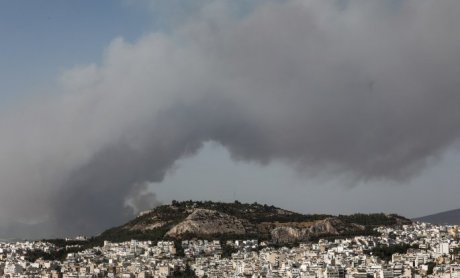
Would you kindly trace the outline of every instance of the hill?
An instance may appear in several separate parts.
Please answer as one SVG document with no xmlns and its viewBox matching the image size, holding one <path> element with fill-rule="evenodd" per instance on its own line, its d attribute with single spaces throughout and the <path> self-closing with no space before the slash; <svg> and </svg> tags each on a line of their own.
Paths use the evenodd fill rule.
<svg viewBox="0 0 460 278">
<path fill-rule="evenodd" d="M 266 240 L 275 245 L 283 245 L 295 243 L 301 241 L 314 241 L 320 238 L 336 238 L 360 235 L 372 235 L 377 233 L 372 229 L 377 226 L 391 226 L 412 223 L 409 219 L 393 214 L 359 214 L 334 216 L 325 214 L 302 214 L 267 205 L 254 204 L 244 204 L 236 201 L 231 203 L 191 201 L 179 202 L 174 201 L 169 205 L 163 205 L 142 213 L 134 219 L 123 225 L 109 229 L 86 241 L 70 241 L 62 239 L 43 240 L 55 244 L 57 249 L 49 253 L 30 251 L 26 256 L 28 260 L 33 261 L 40 257 L 63 260 L 68 253 L 81 251 L 94 246 L 102 246 L 105 241 L 117 242 L 128 241 L 132 239 L 157 241 L 162 240 L 173 240 L 180 250 L 180 240 L 193 238 L 215 240 L 242 239 L 253 239 Z"/>
<path fill-rule="evenodd" d="M 394 225 L 408 223 L 411 221 L 398 215 L 376 214 L 365 214 L 343 215 L 336 216 L 323 214 L 306 215 L 267 205 L 256 204 L 244 204 L 237 201 L 233 203 L 208 202 L 196 202 L 192 201 L 178 202 L 174 201 L 169 205 L 164 205 L 143 213 L 131 221 L 121 226 L 110 229 L 97 236 L 96 240 L 123 241 L 132 239 L 147 240 L 157 240 L 166 239 L 177 240 L 193 238 L 212 239 L 237 239 L 254 238 L 262 240 L 269 240 L 275 243 L 285 243 L 309 240 L 325 237 L 339 237 L 369 234 L 373 233 L 372 227 L 383 225 Z"/>
<path fill-rule="evenodd" d="M 413 219 L 414 221 L 429 222 L 427 223 L 438 224 L 443 224 L 460 225 L 460 209 L 453 209 L 455 210 L 451 210 L 438 213 L 421 217 Z"/>
</svg>

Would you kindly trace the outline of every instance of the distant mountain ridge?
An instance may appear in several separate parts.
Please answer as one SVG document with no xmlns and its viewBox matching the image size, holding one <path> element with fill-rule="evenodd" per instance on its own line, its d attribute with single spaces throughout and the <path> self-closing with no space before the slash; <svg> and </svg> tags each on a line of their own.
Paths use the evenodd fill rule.
<svg viewBox="0 0 460 278">
<path fill-rule="evenodd" d="M 244 204 L 237 201 L 233 203 L 190 201 L 180 202 L 174 201 L 169 205 L 164 205 L 142 213 L 137 217 L 124 225 L 107 230 L 95 238 L 99 242 L 103 240 L 116 241 L 123 241 L 132 239 L 147 240 L 160 240 L 164 239 L 177 240 L 193 238 L 212 239 L 239 239 L 252 238 L 280 243 L 303 241 L 323 237 L 330 237 L 372 234 L 374 226 L 387 225 L 394 225 L 412 223 L 409 219 L 393 214 L 364 214 L 342 215 L 337 216 L 322 214 L 306 215 L 267 205 L 256 204 Z"/>
<path fill-rule="evenodd" d="M 412 219 L 415 221 L 426 222 L 434 224 L 445 224 L 456 225 L 460 225 L 460 209 L 453 209 L 455 210 L 451 210 L 438 213 L 425 216 Z"/>
</svg>

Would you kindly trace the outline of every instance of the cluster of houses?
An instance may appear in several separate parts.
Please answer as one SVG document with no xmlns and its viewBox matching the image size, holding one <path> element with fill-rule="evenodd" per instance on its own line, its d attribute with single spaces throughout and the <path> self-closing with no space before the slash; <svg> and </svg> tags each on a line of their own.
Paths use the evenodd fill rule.
<svg viewBox="0 0 460 278">
<path fill-rule="evenodd" d="M 380 236 L 358 236 L 346 239 L 322 240 L 312 243 L 301 243 L 295 247 L 271 247 L 269 243 L 252 240 L 219 241 L 215 240 L 184 240 L 179 245 L 171 241 L 131 241 L 119 243 L 104 242 L 103 247 L 93 247 L 77 253 L 69 253 L 63 261 L 39 258 L 33 262 L 27 260 L 27 255 L 31 250 L 46 252 L 56 251 L 59 247 L 47 242 L 8 242 L 0 243 L 0 276 L 5 277 L 124 277 L 128 278 L 141 277 L 187 277 L 193 274 L 199 277 L 297 277 L 320 278 L 410 278 L 427 277 L 460 278 L 459 227 L 435 225 L 424 223 L 415 223 L 396 228 L 379 227 Z M 392 253 L 385 259 L 379 254 L 374 253 L 376 247 L 384 248 L 411 244 L 411 247 L 400 253 Z"/>
</svg>

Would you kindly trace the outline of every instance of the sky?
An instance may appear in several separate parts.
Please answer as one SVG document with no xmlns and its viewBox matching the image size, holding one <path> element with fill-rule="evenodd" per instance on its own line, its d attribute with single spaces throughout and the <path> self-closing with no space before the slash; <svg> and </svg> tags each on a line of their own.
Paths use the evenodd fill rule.
<svg viewBox="0 0 460 278">
<path fill-rule="evenodd" d="M 460 56 L 459 1 L 434 2 L 427 0 L 364 1 L 357 0 L 215 1 L 108 0 L 94 1 L 0 1 L 0 182 L 0 237 L 50 237 L 83 234 L 93 235 L 124 222 L 143 210 L 175 200 L 199 200 L 260 202 L 304 213 L 345 214 L 359 212 L 386 212 L 415 217 L 458 208 L 459 180 L 460 95 L 459 88 Z"/>
</svg>

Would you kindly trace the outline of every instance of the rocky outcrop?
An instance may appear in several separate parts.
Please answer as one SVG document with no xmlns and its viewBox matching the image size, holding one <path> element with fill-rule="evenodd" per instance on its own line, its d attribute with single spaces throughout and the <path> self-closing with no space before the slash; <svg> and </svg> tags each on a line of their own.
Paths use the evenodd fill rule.
<svg viewBox="0 0 460 278">
<path fill-rule="evenodd" d="M 277 227 L 272 230 L 271 233 L 271 237 L 274 242 L 281 243 L 285 243 L 294 242 L 301 239 L 303 237 L 302 235 L 302 231 L 299 229 L 293 227 L 285 226 L 280 226 L 282 227 Z"/>
<path fill-rule="evenodd" d="M 166 236 L 177 238 L 183 235 L 189 234 L 205 236 L 226 234 L 229 235 L 242 235 L 246 234 L 245 224 L 247 225 L 246 221 L 243 220 L 230 215 L 213 210 L 205 209 L 194 209 L 192 213 L 183 221 L 176 225 L 167 232 Z"/>
<path fill-rule="evenodd" d="M 364 231 L 364 227 L 356 224 L 349 223 L 345 223 L 339 219 L 335 218 L 326 218 L 328 219 L 314 221 L 310 222 L 290 223 L 283 223 L 276 227 L 271 230 L 271 238 L 274 242 L 283 243 L 295 242 L 301 240 L 307 240 L 312 237 L 323 235 L 339 235 L 345 233 Z"/>
</svg>

